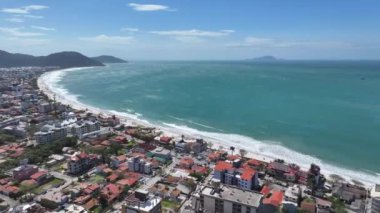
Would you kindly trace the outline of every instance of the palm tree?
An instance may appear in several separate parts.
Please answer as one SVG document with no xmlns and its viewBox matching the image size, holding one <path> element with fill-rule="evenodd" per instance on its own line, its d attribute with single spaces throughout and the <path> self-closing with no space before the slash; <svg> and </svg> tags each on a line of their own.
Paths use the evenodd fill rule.
<svg viewBox="0 0 380 213">
<path fill-rule="evenodd" d="M 232 156 L 235 150 L 235 147 L 231 146 L 231 148 L 230 146 L 231 154 Z"/>
<path fill-rule="evenodd" d="M 239 152 L 241 157 L 244 158 L 244 157 L 247 153 L 248 152 L 244 149 L 240 149 Z"/>
</svg>

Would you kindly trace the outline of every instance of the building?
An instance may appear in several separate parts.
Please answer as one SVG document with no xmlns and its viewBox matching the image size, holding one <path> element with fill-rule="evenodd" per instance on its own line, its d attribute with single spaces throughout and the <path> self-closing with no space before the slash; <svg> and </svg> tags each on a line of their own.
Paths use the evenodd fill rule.
<svg viewBox="0 0 380 213">
<path fill-rule="evenodd" d="M 259 183 L 258 180 L 258 173 L 253 169 L 248 167 L 244 168 L 237 169 L 230 163 L 223 161 L 218 161 L 214 169 L 214 174 L 213 178 L 219 180 L 220 180 L 220 182 L 225 184 L 237 186 L 243 189 L 251 190 L 257 187 Z"/>
<path fill-rule="evenodd" d="M 82 152 L 83 153 L 75 152 L 69 160 L 67 164 L 68 168 L 68 172 L 71 174 L 80 174 L 88 170 L 94 166 L 96 162 L 97 159 L 96 156 L 87 154 Z"/>
<path fill-rule="evenodd" d="M 176 141 L 175 144 L 175 148 L 177 152 L 183 152 L 188 153 L 193 152 L 194 154 L 198 154 L 201 152 L 206 150 L 207 148 L 207 143 L 202 139 L 187 139 L 181 138 L 181 139 Z"/>
<path fill-rule="evenodd" d="M 380 212 L 380 185 L 378 184 L 376 184 L 371 191 L 371 198 L 369 200 L 367 207 L 368 211 L 366 212 L 371 213 L 375 213 Z"/>
<path fill-rule="evenodd" d="M 42 127 L 40 131 L 36 132 L 34 135 L 37 143 L 41 144 L 48 143 L 64 138 L 67 136 L 67 130 L 59 124 L 54 124 L 56 125 L 46 125 Z"/>
<path fill-rule="evenodd" d="M 14 179 L 20 182 L 24 180 L 28 179 L 34 174 L 38 172 L 38 167 L 33 165 L 23 165 L 18 167 L 13 170 L 13 179 Z"/>
<path fill-rule="evenodd" d="M 157 197 L 145 190 L 136 190 L 133 194 L 129 195 L 126 199 L 126 205 L 122 205 L 122 212 L 131 213 L 161 213 L 161 200 L 163 200 L 159 197 Z"/>
<path fill-rule="evenodd" d="M 220 187 L 216 183 L 214 188 L 206 186 L 200 192 L 193 194 L 193 207 L 196 209 L 202 209 L 207 212 L 226 212 L 235 213 L 239 212 L 246 213 L 254 213 L 258 212 L 258 211 L 262 197 L 262 195 L 258 193 L 252 191 L 239 189 L 239 188 L 224 185 Z"/>
<path fill-rule="evenodd" d="M 129 171 L 141 173 L 146 174 L 151 174 L 152 172 L 152 167 L 151 163 L 146 161 L 146 160 L 141 157 L 137 156 L 128 159 L 128 169 Z"/>
<path fill-rule="evenodd" d="M 111 184 L 108 184 L 102 188 L 100 194 L 101 192 L 101 197 L 109 204 L 113 203 L 121 194 L 123 192 L 123 188 L 119 185 L 110 183 Z"/>
<path fill-rule="evenodd" d="M 171 160 L 171 155 L 170 150 L 160 147 L 157 147 L 157 148 L 151 151 L 150 151 L 153 155 L 154 157 L 163 159 L 163 160 L 167 161 Z"/>
</svg>

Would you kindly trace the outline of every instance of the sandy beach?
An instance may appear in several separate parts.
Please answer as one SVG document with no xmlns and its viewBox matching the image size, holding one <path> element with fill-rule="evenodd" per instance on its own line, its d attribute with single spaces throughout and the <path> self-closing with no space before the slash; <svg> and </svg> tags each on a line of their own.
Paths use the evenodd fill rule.
<svg viewBox="0 0 380 213">
<path fill-rule="evenodd" d="M 57 84 L 61 78 L 66 74 L 63 73 L 89 68 L 72 68 L 74 69 L 59 70 L 45 73 L 38 78 L 38 86 L 42 92 L 52 99 L 54 98 L 58 101 L 64 104 L 69 105 L 73 108 L 79 110 L 86 110 L 94 114 L 115 115 L 124 123 L 127 125 L 138 125 L 151 127 L 155 127 L 158 131 L 162 131 L 165 135 L 173 137 L 179 137 L 183 135 L 190 138 L 202 138 L 212 143 L 214 149 L 219 149 L 222 145 L 226 151 L 229 151 L 229 147 L 232 146 L 236 147 L 235 153 L 239 153 L 238 149 L 244 149 L 248 151 L 246 156 L 252 158 L 264 161 L 269 162 L 274 160 L 273 156 L 269 156 L 261 153 L 259 148 L 254 148 L 255 144 L 249 145 L 239 142 L 246 138 L 244 136 L 234 135 L 229 134 L 223 137 L 223 134 L 213 133 L 207 133 L 192 129 L 185 126 L 177 126 L 173 124 L 156 124 L 139 118 L 139 116 L 121 112 L 101 109 L 81 103 L 76 97 L 68 93 L 68 91 L 63 88 L 57 87 Z M 368 178 L 370 174 L 359 172 L 333 166 L 325 166 L 320 160 L 315 162 L 313 157 L 301 154 L 300 155 L 300 162 L 291 162 L 287 159 L 283 159 L 290 163 L 295 163 L 300 166 L 303 170 L 308 170 L 310 165 L 302 162 L 302 158 L 307 158 L 308 162 L 312 161 L 316 164 L 321 166 L 322 172 L 328 179 L 330 174 L 337 174 L 347 180 L 355 179 L 369 186 L 373 185 L 376 181 L 372 176 L 371 180 Z M 280 151 L 277 158 L 282 159 L 282 154 Z M 272 146 L 275 150 L 279 144 L 273 144 Z"/>
</svg>

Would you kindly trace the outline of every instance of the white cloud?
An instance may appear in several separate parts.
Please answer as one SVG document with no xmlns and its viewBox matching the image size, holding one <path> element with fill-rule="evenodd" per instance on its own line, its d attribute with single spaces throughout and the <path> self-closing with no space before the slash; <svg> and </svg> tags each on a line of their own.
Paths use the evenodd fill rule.
<svg viewBox="0 0 380 213">
<path fill-rule="evenodd" d="M 7 34 L 14 37 L 27 37 L 40 36 L 45 34 L 33 32 L 28 32 L 20 30 L 23 28 L 14 28 L 0 27 L 0 32 L 3 33 Z"/>
<path fill-rule="evenodd" d="M 45 17 L 38 15 L 37 15 L 21 15 L 25 18 L 37 19 L 41 19 Z"/>
<path fill-rule="evenodd" d="M 24 19 L 15 17 L 10 18 L 4 19 L 7 21 L 16 23 L 20 23 L 24 22 Z"/>
<path fill-rule="evenodd" d="M 133 32 L 137 32 L 140 30 L 137 28 L 122 28 L 121 31 Z"/>
<path fill-rule="evenodd" d="M 220 37 L 227 36 L 234 32 L 234 30 L 229 30 L 211 31 L 207 31 L 195 29 L 190 29 L 192 30 L 179 30 L 159 31 L 151 31 L 150 33 L 163 36 L 168 36 L 176 40 L 187 43 L 200 43 L 204 41 L 206 37 Z"/>
<path fill-rule="evenodd" d="M 12 43 L 13 46 L 24 46 L 22 47 L 37 46 L 46 45 L 52 42 L 50 41 L 52 40 L 46 39 L 29 38 L 12 37 L 8 38 L 5 39 Z"/>
<path fill-rule="evenodd" d="M 27 6 L 15 8 L 5 8 L 1 9 L 1 12 L 7 13 L 18 14 L 28 14 L 32 11 L 39 10 L 41 10 L 49 8 L 48 6 L 40 5 L 29 5 Z"/>
<path fill-rule="evenodd" d="M 56 31 L 56 29 L 55 28 L 51 28 L 39 26 L 31 26 L 31 28 L 44 31 Z"/>
<path fill-rule="evenodd" d="M 83 41 L 87 41 L 99 43 L 116 44 L 130 44 L 133 40 L 134 38 L 130 36 L 110 36 L 102 34 L 103 35 L 100 35 L 92 37 L 80 37 L 79 39 Z"/>
<path fill-rule="evenodd" d="M 152 35 L 153 34 L 168 36 L 175 36 L 173 37 L 180 36 L 188 37 L 190 36 L 195 37 L 193 36 L 200 37 L 216 37 L 227 36 L 234 32 L 233 30 L 229 30 L 213 31 L 205 31 L 196 29 L 192 29 L 190 30 L 179 30 L 159 31 L 151 31 Z"/>
<path fill-rule="evenodd" d="M 170 9 L 169 7 L 165 5 L 149 4 L 143 4 L 133 3 L 129 3 L 128 6 L 129 6 L 133 9 L 137 11 L 175 11 L 174 9 Z"/>
</svg>

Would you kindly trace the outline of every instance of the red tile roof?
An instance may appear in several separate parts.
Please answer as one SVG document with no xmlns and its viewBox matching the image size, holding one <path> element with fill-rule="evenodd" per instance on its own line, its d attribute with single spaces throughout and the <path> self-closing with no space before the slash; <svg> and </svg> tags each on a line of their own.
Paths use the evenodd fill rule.
<svg viewBox="0 0 380 213">
<path fill-rule="evenodd" d="M 112 182 L 116 181 L 117 178 L 118 180 L 118 175 L 114 173 L 110 175 L 107 177 L 108 182 L 109 181 Z"/>
<path fill-rule="evenodd" d="M 264 195 L 265 196 L 270 193 L 271 190 L 270 189 L 266 184 L 262 189 L 260 193 Z"/>
<path fill-rule="evenodd" d="M 38 179 L 47 174 L 47 171 L 40 171 L 36 173 L 31 176 L 31 179 L 35 179 L 34 180 Z"/>
<path fill-rule="evenodd" d="M 224 161 L 218 161 L 216 165 L 215 166 L 214 170 L 217 171 L 223 171 L 228 170 L 232 168 L 233 168 L 232 164 L 228 163 Z"/>
<path fill-rule="evenodd" d="M 277 207 L 281 205 L 283 200 L 284 193 L 280 191 L 275 191 L 270 195 L 272 196 L 268 197 L 263 200 L 263 204 L 269 204 L 274 206 Z"/>
<path fill-rule="evenodd" d="M 255 176 L 256 171 L 252 169 L 248 168 L 246 168 L 243 172 L 241 176 L 241 179 L 248 181 L 253 179 L 254 174 Z"/>
<path fill-rule="evenodd" d="M 119 184 L 123 186 L 132 186 L 137 183 L 138 179 L 139 178 L 134 177 L 130 177 L 128 178 L 127 178 L 117 181 L 117 184 Z"/>
<path fill-rule="evenodd" d="M 99 189 L 100 188 L 98 184 L 92 184 L 88 185 L 83 191 L 85 192 L 83 193 L 90 194 Z"/>
<path fill-rule="evenodd" d="M 113 202 L 121 193 L 122 191 L 122 189 L 120 185 L 112 184 L 108 184 L 101 190 L 101 194 L 108 202 L 109 203 Z"/>
</svg>

